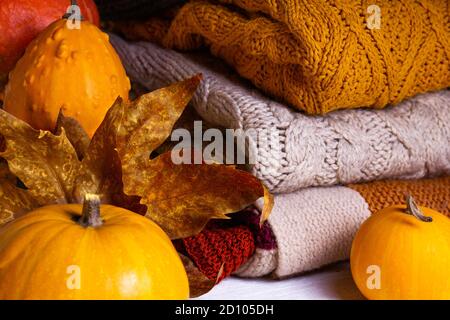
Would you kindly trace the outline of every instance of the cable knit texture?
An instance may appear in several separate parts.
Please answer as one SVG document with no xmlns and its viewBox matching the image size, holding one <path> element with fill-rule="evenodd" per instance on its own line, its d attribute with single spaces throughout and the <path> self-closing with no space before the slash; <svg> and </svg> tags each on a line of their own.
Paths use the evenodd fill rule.
<svg viewBox="0 0 450 320">
<path fill-rule="evenodd" d="M 243 76 L 271 95 L 311 114 L 323 114 L 337 109 L 367 106 L 379 108 L 398 103 L 407 98 L 417 94 L 450 86 L 450 51 L 449 2 L 445 0 L 426 0 L 416 1 L 382 0 L 375 1 L 347 0 L 326 1 L 322 0 L 221 0 L 217 1 L 191 1 L 182 8 L 172 22 L 167 34 L 161 41 L 167 47 L 186 50 L 209 46 L 213 54 L 224 59 Z M 378 5 L 380 21 L 379 29 L 375 26 L 377 13 L 372 4 Z"/>
<path fill-rule="evenodd" d="M 269 219 L 269 223 L 273 231 L 277 244 L 277 248 L 270 250 L 257 249 L 254 254 L 235 274 L 242 277 L 259 277 L 271 274 L 273 277 L 280 278 L 291 276 L 318 268 L 322 266 L 342 260 L 348 259 L 353 238 L 361 223 L 371 214 L 383 208 L 398 204 L 404 203 L 406 194 L 411 194 L 419 205 L 432 208 L 450 217 L 450 176 L 440 178 L 404 181 L 395 180 L 375 182 L 347 187 L 340 186 L 330 187 L 317 187 L 309 188 L 289 194 L 275 195 L 275 206 Z"/>
<path fill-rule="evenodd" d="M 252 132 L 250 138 L 256 140 L 249 144 L 250 151 L 255 157 L 255 162 L 251 167 L 251 172 L 262 181 L 273 192 L 282 193 L 295 191 L 304 187 L 354 183 L 385 179 L 414 179 L 442 174 L 450 174 L 450 91 L 446 90 L 421 95 L 384 110 L 361 109 L 357 110 L 344 110 L 319 117 L 305 115 L 267 98 L 244 84 L 215 60 L 204 56 L 180 54 L 150 43 L 129 43 L 112 34 L 111 41 L 119 53 L 130 77 L 148 89 L 152 90 L 201 72 L 204 78 L 191 101 L 201 117 L 213 125 Z M 278 137 L 277 143 L 268 144 L 261 140 L 269 132 Z"/>
</svg>

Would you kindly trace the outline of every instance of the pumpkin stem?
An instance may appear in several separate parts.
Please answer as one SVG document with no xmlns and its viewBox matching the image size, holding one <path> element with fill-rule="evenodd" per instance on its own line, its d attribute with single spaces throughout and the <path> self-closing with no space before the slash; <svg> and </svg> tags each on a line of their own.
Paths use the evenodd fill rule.
<svg viewBox="0 0 450 320">
<path fill-rule="evenodd" d="M 100 216 L 100 203 L 101 205 L 100 197 L 96 194 L 88 194 L 90 193 L 84 195 L 84 199 L 83 203 L 82 214 L 78 222 L 78 223 L 84 227 L 97 227 L 102 226 L 103 222 Z"/>
<path fill-rule="evenodd" d="M 406 213 L 413 215 L 416 218 L 424 222 L 431 222 L 433 221 L 432 217 L 425 216 L 421 211 L 415 202 L 412 196 L 411 195 L 407 195 L 406 198 L 406 204 L 407 208 L 406 209 Z"/>
<path fill-rule="evenodd" d="M 70 8 L 74 6 L 76 6 L 78 7 L 80 11 L 79 20 L 81 21 L 85 20 L 84 19 L 83 15 L 81 15 L 81 10 L 79 6 L 78 5 L 77 0 L 71 0 L 71 4 Z M 73 12 L 67 11 L 63 16 L 62 18 L 64 19 L 68 19 L 72 17 L 73 16 Z"/>
</svg>

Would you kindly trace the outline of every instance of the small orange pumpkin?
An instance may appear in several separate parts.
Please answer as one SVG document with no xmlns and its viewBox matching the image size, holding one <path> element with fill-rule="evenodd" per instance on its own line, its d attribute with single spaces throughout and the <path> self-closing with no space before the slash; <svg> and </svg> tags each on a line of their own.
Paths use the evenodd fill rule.
<svg viewBox="0 0 450 320">
<path fill-rule="evenodd" d="M 80 21 L 80 29 L 70 29 L 66 19 L 60 19 L 49 26 L 28 46 L 24 55 L 10 74 L 9 82 L 5 90 L 4 109 L 37 129 L 53 131 L 61 108 L 65 115 L 77 119 L 91 137 L 100 124 L 109 108 L 120 95 L 126 101 L 130 88 L 130 82 L 116 52 L 109 42 L 108 35 L 86 20 Z"/>
<path fill-rule="evenodd" d="M 183 265 L 168 236 L 151 220 L 130 211 L 110 205 L 101 205 L 98 196 L 87 195 L 83 206 L 78 204 L 56 205 L 43 207 L 21 217 L 0 228 L 0 299 L 186 299 L 189 295 L 188 279 Z"/>
<path fill-rule="evenodd" d="M 408 196 L 406 205 L 398 205 L 386 208 L 368 218 L 362 225 L 354 239 L 351 251 L 351 271 L 356 285 L 366 298 L 371 299 L 450 299 L 450 282 L 449 278 L 450 262 L 450 219 L 438 212 L 425 207 L 417 207 L 412 198 Z"/>
</svg>

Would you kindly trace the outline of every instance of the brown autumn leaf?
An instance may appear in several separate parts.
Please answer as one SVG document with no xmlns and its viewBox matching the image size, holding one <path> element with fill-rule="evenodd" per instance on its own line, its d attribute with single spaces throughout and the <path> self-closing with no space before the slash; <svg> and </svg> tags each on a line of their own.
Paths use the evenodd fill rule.
<svg viewBox="0 0 450 320">
<path fill-rule="evenodd" d="M 203 295 L 210 291 L 217 283 L 221 277 L 223 272 L 223 264 L 221 267 L 216 280 L 215 281 L 211 280 L 204 275 L 195 265 L 192 260 L 180 253 L 179 254 L 185 268 L 188 277 L 190 292 L 190 298 L 195 298 Z"/>
<path fill-rule="evenodd" d="M 42 205 L 53 203 L 80 203 L 85 193 L 96 193 L 101 195 L 103 202 L 122 206 L 140 213 L 145 213 L 145 207 L 139 203 L 139 196 L 127 196 L 123 191 L 121 165 L 117 150 L 117 137 L 119 129 L 123 128 L 131 130 L 125 134 L 133 135 L 134 125 L 140 126 L 146 124 L 130 117 L 124 121 L 125 112 L 130 108 L 136 108 L 146 116 L 153 118 L 148 109 L 158 112 L 164 116 L 158 118 L 160 122 L 155 129 L 153 142 L 157 147 L 161 135 L 168 135 L 173 124 L 192 96 L 201 77 L 197 76 L 192 79 L 156 91 L 143 96 L 134 103 L 125 103 L 120 99 L 111 107 L 104 120 L 87 148 L 84 130 L 75 121 L 60 115 L 56 130 L 60 135 L 54 135 L 50 132 L 34 130 L 27 124 L 2 110 L 0 114 L 0 130 L 2 151 L 1 155 L 8 161 L 11 172 L 23 181 L 35 201 Z M 78 154 L 76 154 L 72 143 L 77 146 Z M 69 137 L 65 135 L 66 127 L 70 133 Z M 78 156 L 83 157 L 82 162 L 78 161 Z M 167 116 L 163 115 L 166 107 Z"/>
<path fill-rule="evenodd" d="M 103 121 L 95 133 L 86 151 L 81 164 L 81 171 L 75 182 L 74 198 L 81 202 L 85 193 L 90 193 L 100 194 L 103 203 L 111 203 L 111 195 L 121 190 L 121 167 L 120 160 L 116 151 L 116 141 L 117 133 L 121 125 L 122 120 L 126 107 L 121 98 L 118 98 L 113 105 L 108 111 Z"/>
<path fill-rule="evenodd" d="M 178 82 L 140 97 L 130 104 L 125 113 L 117 139 L 117 150 L 119 154 L 123 169 L 139 164 L 137 162 L 146 162 L 149 158 L 150 154 L 165 141 L 170 134 L 174 125 L 181 115 L 189 102 L 192 98 L 201 79 L 201 75 L 197 75 L 184 81 Z M 125 171 L 123 175 L 128 175 Z"/>
<path fill-rule="evenodd" d="M 80 203 L 86 193 L 92 193 L 99 194 L 103 203 L 108 203 L 120 206 L 141 214 L 145 214 L 146 208 L 139 203 L 140 198 L 135 196 L 128 196 L 123 192 L 122 173 L 121 163 L 116 148 L 117 132 L 122 125 L 123 117 L 129 105 L 119 97 L 108 111 L 104 119 L 99 127 L 96 131 L 86 151 L 81 164 L 81 171 L 75 182 L 74 195 L 74 199 Z"/>
<path fill-rule="evenodd" d="M 69 117 L 67 117 L 64 115 L 62 110 L 60 110 L 57 121 L 55 131 L 55 135 L 60 135 L 62 131 L 62 128 L 64 128 L 67 137 L 70 142 L 73 146 L 80 160 L 83 158 L 90 143 L 90 139 L 88 135 L 76 119 Z"/>
<path fill-rule="evenodd" d="M 146 216 L 160 225 L 169 236 L 173 239 L 183 238 L 197 234 L 201 231 L 210 219 L 228 219 L 227 214 L 239 211 L 243 209 L 265 194 L 264 188 L 260 181 L 249 173 L 235 169 L 234 167 L 216 164 L 174 164 L 171 158 L 172 153 L 168 152 L 159 156 L 153 160 L 148 160 L 123 170 L 128 173 L 123 176 L 125 190 L 126 194 L 135 194 L 142 197 L 141 203 L 147 206 Z"/>
<path fill-rule="evenodd" d="M 263 185 L 263 192 L 264 204 L 263 209 L 261 213 L 260 220 L 260 228 L 263 224 L 268 218 L 273 208 L 274 204 L 274 198 L 273 196 L 267 188 L 267 187 Z"/>
<path fill-rule="evenodd" d="M 247 172 L 237 170 L 231 166 L 198 164 L 194 165 L 176 164 L 171 160 L 170 152 L 162 155 L 153 160 L 149 159 L 151 152 L 163 143 L 170 134 L 173 126 L 192 97 L 200 80 L 200 75 L 155 91 L 136 100 L 126 110 L 118 136 L 117 147 L 122 167 L 122 178 L 125 194 L 141 197 L 140 203 L 147 207 L 146 216 L 159 224 L 172 239 L 184 238 L 199 233 L 210 219 L 226 219 L 228 214 L 241 210 L 259 198 L 265 196 L 269 213 L 271 200 L 260 181 Z"/>
<path fill-rule="evenodd" d="M 54 135 L 48 131 L 36 130 L 32 128 L 26 123 L 16 118 L 3 110 L 0 110 L 0 133 L 4 138 L 6 147 L 0 156 L 7 160 L 10 171 L 22 181 L 28 189 L 28 191 L 40 205 L 45 205 L 55 203 L 64 203 L 71 202 L 72 198 L 72 191 L 75 179 L 80 169 L 80 165 L 75 151 L 72 145 L 68 140 L 63 128 L 60 135 Z"/>
<path fill-rule="evenodd" d="M 10 221 L 31 210 L 40 206 L 33 198 L 28 191 L 17 187 L 17 178 L 10 172 L 7 164 L 4 159 L 0 159 L 0 225 Z"/>
<path fill-rule="evenodd" d="M 82 173 L 76 182 L 75 198 L 81 200 L 84 193 L 95 193 L 101 195 L 103 202 L 116 203 L 109 197 L 114 196 L 116 197 L 123 192 L 122 179 L 123 160 L 118 157 L 121 152 L 125 159 L 140 158 L 128 153 L 131 146 L 134 153 L 139 152 L 144 157 L 149 158 L 151 152 L 163 142 L 171 132 L 172 127 L 191 98 L 200 80 L 199 75 L 192 78 L 143 95 L 131 103 L 125 103 L 119 97 L 109 110 L 100 126 L 95 133 L 82 162 Z M 135 147 L 137 141 L 140 135 L 146 135 L 147 145 L 140 145 L 140 149 Z M 124 202 L 125 195 L 118 197 Z M 125 200 L 130 203 L 130 198 Z"/>
</svg>

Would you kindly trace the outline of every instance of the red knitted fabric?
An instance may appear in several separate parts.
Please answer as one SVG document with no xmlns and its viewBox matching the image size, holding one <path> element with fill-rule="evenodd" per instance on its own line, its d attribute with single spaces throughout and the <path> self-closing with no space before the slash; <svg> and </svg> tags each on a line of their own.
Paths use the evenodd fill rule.
<svg viewBox="0 0 450 320">
<path fill-rule="evenodd" d="M 183 239 L 179 245 L 181 244 L 184 250 L 203 274 L 205 274 L 210 280 L 216 280 L 222 264 L 224 265 L 224 269 L 219 281 L 228 276 L 235 271 L 244 263 L 248 260 L 255 250 L 255 239 L 251 230 L 246 226 L 235 226 L 225 227 L 222 225 L 215 225 L 213 224 L 196 236 Z"/>
</svg>

